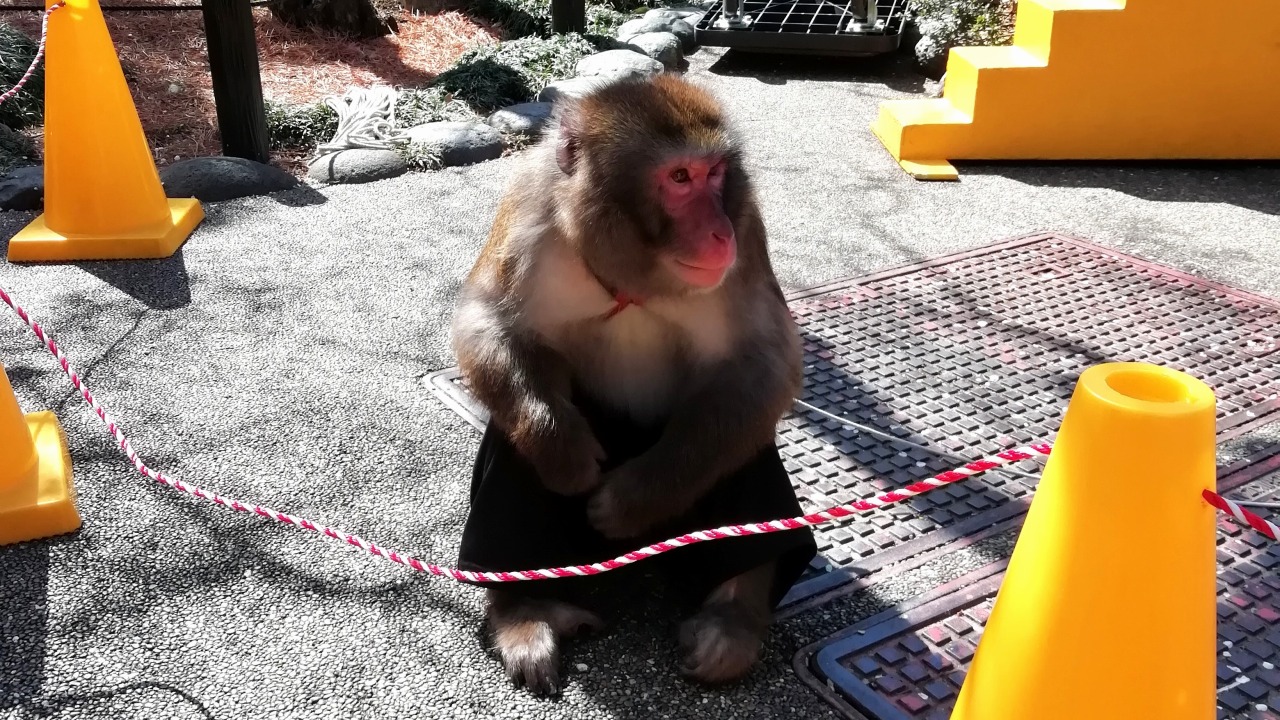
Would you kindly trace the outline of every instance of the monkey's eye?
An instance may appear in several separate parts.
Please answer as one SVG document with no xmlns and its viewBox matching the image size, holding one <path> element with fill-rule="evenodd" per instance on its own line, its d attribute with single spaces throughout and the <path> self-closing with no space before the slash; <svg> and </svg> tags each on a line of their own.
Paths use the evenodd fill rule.
<svg viewBox="0 0 1280 720">
<path fill-rule="evenodd" d="M 672 181 L 681 184 L 686 183 L 690 181 L 690 176 L 686 168 L 678 168 L 672 172 L 670 176 Z"/>
</svg>

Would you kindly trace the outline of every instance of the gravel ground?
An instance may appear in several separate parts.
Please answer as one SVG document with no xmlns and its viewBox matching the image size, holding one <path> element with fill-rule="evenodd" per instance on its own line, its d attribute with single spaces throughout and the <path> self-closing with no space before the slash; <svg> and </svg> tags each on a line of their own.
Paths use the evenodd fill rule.
<svg viewBox="0 0 1280 720">
<path fill-rule="evenodd" d="M 743 685 L 715 693 L 687 686 L 673 674 L 675 618 L 654 622 L 671 603 L 660 595 L 623 608 L 611 635 L 570 649 L 571 684 L 562 700 L 539 702 L 513 690 L 481 646 L 479 593 L 470 587 L 420 576 L 303 532 L 187 499 L 136 476 L 25 329 L 12 320 L 0 322 L 0 352 L 24 409 L 55 409 L 69 434 L 85 527 L 74 536 L 0 549 L 0 718 L 578 718 L 833 718 L 828 706 L 795 679 L 789 662 L 797 649 L 937 582 L 957 576 L 1007 552 L 1010 537 L 999 537 L 778 624 L 763 667 Z M 429 394 L 423 377 L 453 363 L 444 334 L 453 296 L 483 237 L 511 163 L 507 158 L 475 167 L 208 206 L 208 220 L 175 258 L 153 262 L 23 267 L 0 264 L 0 282 L 52 329 L 150 464 L 188 482 L 346 528 L 427 559 L 452 560 L 464 513 L 469 464 L 479 435 Z M 867 130 L 880 100 L 920 92 L 920 79 L 889 64 L 729 62 L 716 51 L 696 55 L 691 73 L 721 93 L 750 141 L 781 278 L 793 288 L 1043 229 L 1060 230 L 1274 297 L 1280 295 L 1280 168 L 1251 166 L 1182 168 L 1057 166 L 963 167 L 959 184 L 920 184 L 904 176 Z M 0 238 L 8 238 L 32 216 L 0 213 Z"/>
</svg>

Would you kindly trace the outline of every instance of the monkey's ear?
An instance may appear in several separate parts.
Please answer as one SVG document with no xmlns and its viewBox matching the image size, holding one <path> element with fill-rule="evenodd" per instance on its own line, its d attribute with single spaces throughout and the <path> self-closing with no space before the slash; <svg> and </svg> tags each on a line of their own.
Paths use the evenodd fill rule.
<svg viewBox="0 0 1280 720">
<path fill-rule="evenodd" d="M 568 175 L 572 175 L 575 168 L 580 145 L 581 123 L 581 115 L 580 110 L 576 103 L 571 103 L 562 109 L 559 120 L 559 131 L 556 152 L 557 162 L 562 171 Z"/>
</svg>

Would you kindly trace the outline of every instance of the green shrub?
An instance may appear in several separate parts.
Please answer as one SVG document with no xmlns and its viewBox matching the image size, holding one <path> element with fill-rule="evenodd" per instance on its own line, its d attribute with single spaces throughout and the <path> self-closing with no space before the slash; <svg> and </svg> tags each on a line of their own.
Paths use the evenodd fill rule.
<svg viewBox="0 0 1280 720">
<path fill-rule="evenodd" d="M 1011 40 L 1013 28 L 1013 0 L 916 0 L 913 6 L 913 15 L 923 34 L 933 36 L 950 47 L 961 45 L 971 45 L 984 46 L 1005 44 Z"/>
<path fill-rule="evenodd" d="M 14 86 L 28 70 L 38 51 L 38 43 L 24 33 L 10 25 L 0 22 L 0 92 L 7 91 Z M 16 129 L 40 124 L 42 120 L 44 93 L 44 69 L 42 63 L 22 90 L 0 106 L 0 123 Z"/>
<path fill-rule="evenodd" d="M 265 104 L 270 145 L 273 149 L 303 149 L 312 148 L 331 139 L 336 132 L 338 124 L 337 114 L 325 104 L 319 103 L 304 105 L 289 105 L 268 100 Z"/>
<path fill-rule="evenodd" d="M 949 49 L 958 46 L 987 46 L 1007 44 L 1012 39 L 1014 11 L 1013 0 L 916 0 L 913 11 L 913 19 L 920 33 L 920 39 L 913 50 L 917 60 L 926 75 L 937 77 L 944 72 Z"/>
<path fill-rule="evenodd" d="M 518 38 L 535 35 L 539 36 L 548 34 L 550 30 L 550 0 L 470 0 L 467 4 L 467 8 L 471 13 L 500 25 L 506 32 L 509 37 Z"/>
<path fill-rule="evenodd" d="M 17 131 L 0 124 L 0 176 L 15 168 L 35 164 L 39 161 L 39 156 L 34 145 L 31 140 Z"/>
<path fill-rule="evenodd" d="M 395 111 L 395 123 L 398 128 L 407 128 L 430 122 L 445 121 L 465 121 L 477 119 L 477 114 L 462 100 L 451 97 L 443 87 L 433 87 L 417 89 L 404 89 L 399 91 Z"/>
<path fill-rule="evenodd" d="M 469 0 L 466 4 L 468 12 L 500 25 L 505 31 L 508 38 L 517 39 L 533 36 L 546 37 L 551 36 L 551 0 Z M 612 0 L 596 1 L 588 0 L 586 7 L 588 33 L 605 35 L 610 34 L 625 21 L 632 18 L 634 9 L 647 7 L 643 0 Z"/>
<path fill-rule="evenodd" d="M 397 146 L 396 150 L 405 160 L 410 169 L 427 171 L 437 170 L 442 167 L 441 150 L 437 146 L 426 143 L 404 143 Z"/>
<path fill-rule="evenodd" d="M 482 113 L 488 113 L 503 106 L 531 100 L 548 83 L 574 75 L 579 59 L 596 52 L 598 42 L 578 34 L 566 34 L 547 38 L 529 37 L 476 47 L 464 54 L 453 68 L 437 78 L 437 84 Z"/>
</svg>

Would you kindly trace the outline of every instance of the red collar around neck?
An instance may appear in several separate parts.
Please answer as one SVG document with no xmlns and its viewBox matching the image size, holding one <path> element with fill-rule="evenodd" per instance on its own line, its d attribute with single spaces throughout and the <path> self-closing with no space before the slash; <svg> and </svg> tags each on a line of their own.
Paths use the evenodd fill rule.
<svg viewBox="0 0 1280 720">
<path fill-rule="evenodd" d="M 602 287 L 608 292 L 613 295 L 614 300 L 614 304 L 602 319 L 608 320 L 616 316 L 628 307 L 633 305 L 638 307 L 643 305 L 642 299 L 628 294 L 624 291 L 616 289 L 607 283 L 592 271 L 591 273 Z"/>
<path fill-rule="evenodd" d="M 605 314 L 603 319 L 607 320 L 612 318 L 623 311 L 627 307 L 631 305 L 641 306 L 642 304 L 639 299 L 630 297 L 621 291 L 614 293 L 614 306 Z"/>
</svg>

